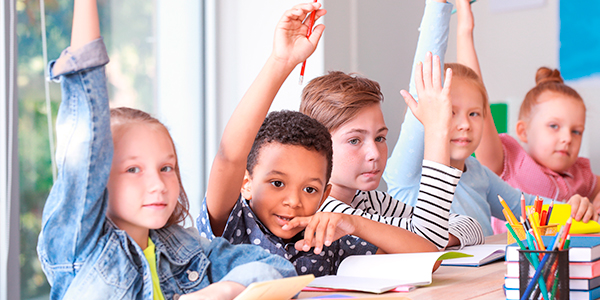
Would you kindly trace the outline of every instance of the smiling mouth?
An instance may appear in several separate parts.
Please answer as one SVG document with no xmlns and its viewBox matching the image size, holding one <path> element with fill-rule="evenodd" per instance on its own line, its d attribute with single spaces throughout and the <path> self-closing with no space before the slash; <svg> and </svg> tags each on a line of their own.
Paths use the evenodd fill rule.
<svg viewBox="0 0 600 300">
<path fill-rule="evenodd" d="M 288 222 L 292 220 L 293 218 L 294 217 L 290 218 L 284 217 L 279 215 L 275 215 L 276 217 L 286 222 Z"/>
</svg>

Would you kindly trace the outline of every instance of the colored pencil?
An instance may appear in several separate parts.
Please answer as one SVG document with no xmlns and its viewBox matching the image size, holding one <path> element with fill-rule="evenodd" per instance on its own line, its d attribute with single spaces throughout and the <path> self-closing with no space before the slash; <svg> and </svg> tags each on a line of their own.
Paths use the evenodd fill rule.
<svg viewBox="0 0 600 300">
<path fill-rule="evenodd" d="M 514 215 L 511 210 L 508 206 L 503 198 L 499 195 L 497 195 L 499 200 L 501 204 L 504 208 L 505 209 L 508 216 L 507 221 L 509 221 L 509 223 L 514 224 L 518 223 L 518 220 Z"/>
<path fill-rule="evenodd" d="M 316 11 L 314 11 L 310 13 L 310 18 L 308 27 L 307 38 L 312 34 L 312 30 L 314 25 Z M 304 76 L 306 64 L 306 60 L 305 60 L 302 65 L 301 70 L 299 82 L 299 84 L 302 84 Z M 316 1 L 318 0 L 314 0 L 314 3 L 318 2 Z"/>
<path fill-rule="evenodd" d="M 554 199 L 553 199 L 550 204 L 548 210 L 546 221 L 546 224 L 549 224 L 550 220 L 550 217 L 553 209 L 554 203 Z"/>
<path fill-rule="evenodd" d="M 546 284 L 542 276 L 541 278 L 542 270 L 552 266 L 548 266 L 548 260 L 557 255 L 549 254 L 544 256 L 542 260 L 537 267 L 535 265 L 536 270 L 534 275 L 527 287 L 524 293 L 520 300 L 528 299 L 537 283 L 542 293 L 542 297 L 545 299 L 550 299 L 549 294 L 546 287 Z M 556 234 L 551 244 L 553 251 L 556 244 L 557 236 Z"/>
<path fill-rule="evenodd" d="M 521 199 L 520 197 L 521 207 L 521 214 L 524 218 L 526 215 L 526 201 L 523 193 L 521 193 Z"/>
<path fill-rule="evenodd" d="M 543 226 L 547 225 L 546 222 L 547 211 L 546 210 L 542 210 L 542 212 L 540 216 L 540 224 L 538 225 Z"/>
</svg>

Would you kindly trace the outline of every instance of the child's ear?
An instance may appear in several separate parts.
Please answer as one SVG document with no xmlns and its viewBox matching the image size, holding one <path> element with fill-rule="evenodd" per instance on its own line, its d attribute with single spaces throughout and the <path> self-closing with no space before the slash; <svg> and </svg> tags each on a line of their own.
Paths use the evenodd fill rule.
<svg viewBox="0 0 600 300">
<path fill-rule="evenodd" d="M 527 123 L 525 121 L 521 120 L 519 120 L 516 125 L 516 133 L 520 141 L 524 143 L 527 143 L 527 135 L 526 131 L 527 127 Z"/>
<path fill-rule="evenodd" d="M 328 183 L 326 187 L 321 200 L 319 204 L 319 207 L 321 207 L 321 206 L 328 197 L 331 191 L 332 185 L 331 183 Z"/>
<path fill-rule="evenodd" d="M 252 200 L 252 179 L 247 169 L 245 172 L 245 173 L 241 190 L 242 196 L 247 200 Z"/>
</svg>

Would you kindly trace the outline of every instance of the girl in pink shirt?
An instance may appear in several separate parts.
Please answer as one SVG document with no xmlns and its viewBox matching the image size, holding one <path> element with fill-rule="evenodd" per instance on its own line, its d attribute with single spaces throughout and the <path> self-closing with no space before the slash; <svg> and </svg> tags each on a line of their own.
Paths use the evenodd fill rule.
<svg viewBox="0 0 600 300">
<path fill-rule="evenodd" d="M 536 73 L 536 86 L 527 93 L 520 109 L 516 130 L 518 140 L 506 134 L 498 134 L 492 118 L 484 118 L 484 130 L 481 141 L 475 153 L 478 160 L 512 186 L 526 193 L 554 199 L 565 202 L 572 196 L 577 195 L 591 199 L 597 212 L 600 205 L 600 200 L 596 201 L 600 187 L 597 183 L 597 176 L 591 170 L 589 159 L 578 156 L 585 127 L 586 108 L 582 98 L 575 90 L 565 84 L 558 70 L 541 67 Z M 479 65 L 473 43 L 473 21 L 471 12 L 467 9 L 459 10 L 459 25 L 463 25 L 457 40 L 459 62 L 471 67 L 481 76 Z M 495 233 L 506 232 L 505 222 L 492 217 L 492 225 Z"/>
</svg>

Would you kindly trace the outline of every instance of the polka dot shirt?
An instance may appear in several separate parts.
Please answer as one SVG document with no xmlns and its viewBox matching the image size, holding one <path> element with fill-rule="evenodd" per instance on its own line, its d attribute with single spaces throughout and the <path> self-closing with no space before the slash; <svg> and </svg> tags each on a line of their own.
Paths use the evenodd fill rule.
<svg viewBox="0 0 600 300">
<path fill-rule="evenodd" d="M 269 253 L 279 255 L 289 260 L 295 267 L 299 275 L 312 274 L 316 276 L 335 275 L 342 260 L 351 255 L 368 255 L 376 253 L 377 247 L 355 236 L 347 235 L 333 242 L 331 246 L 324 248 L 319 255 L 314 254 L 313 249 L 307 252 L 297 251 L 294 247 L 294 243 L 303 237 L 303 231 L 298 234 L 287 244 L 281 238 L 273 234 L 261 223 L 248 205 L 246 199 L 240 196 L 232 210 L 222 236 L 233 244 L 253 244 L 261 247 Z M 215 237 L 210 226 L 209 217 L 205 200 L 203 203 L 201 211 L 196 223 L 201 236 L 211 239 Z"/>
</svg>

